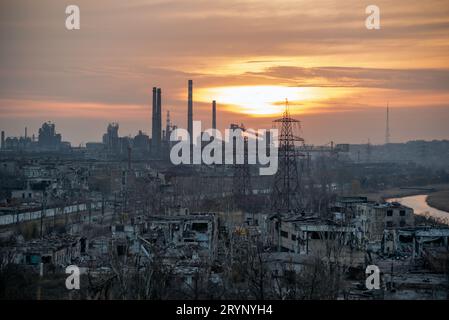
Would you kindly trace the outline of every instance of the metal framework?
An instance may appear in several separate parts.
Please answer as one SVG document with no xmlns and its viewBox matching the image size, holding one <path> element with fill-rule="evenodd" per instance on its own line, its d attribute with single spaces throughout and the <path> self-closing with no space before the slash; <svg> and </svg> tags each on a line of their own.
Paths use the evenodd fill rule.
<svg viewBox="0 0 449 320">
<path fill-rule="evenodd" d="M 297 151 L 294 144 L 298 142 L 304 145 L 304 139 L 297 135 L 300 128 L 300 121 L 295 119 L 291 118 L 289 110 L 288 100 L 286 100 L 285 109 L 282 118 L 273 121 L 279 130 L 278 163 L 278 170 L 275 176 L 273 189 L 272 206 L 278 213 L 293 211 L 298 211 L 302 209 L 302 205 L 300 197 L 301 191 L 301 181 L 298 169 L 298 163 L 297 158 L 304 155 Z"/>
<path fill-rule="evenodd" d="M 233 167 L 233 192 L 234 198 L 239 207 L 249 207 L 245 205 L 248 200 L 247 197 L 252 194 L 251 179 L 250 169 L 248 163 L 248 138 L 244 136 L 244 164 L 235 164 Z M 245 132 L 245 127 L 241 126 L 239 127 Z"/>
</svg>

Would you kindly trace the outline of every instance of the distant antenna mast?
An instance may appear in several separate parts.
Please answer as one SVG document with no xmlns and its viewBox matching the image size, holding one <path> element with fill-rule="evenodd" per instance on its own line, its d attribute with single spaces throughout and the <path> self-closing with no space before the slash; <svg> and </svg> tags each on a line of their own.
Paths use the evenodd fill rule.
<svg viewBox="0 0 449 320">
<path fill-rule="evenodd" d="M 390 136 L 389 119 L 389 103 L 387 103 L 387 107 L 386 120 L 386 129 L 385 140 L 385 144 L 389 144 L 390 142 Z"/>
</svg>

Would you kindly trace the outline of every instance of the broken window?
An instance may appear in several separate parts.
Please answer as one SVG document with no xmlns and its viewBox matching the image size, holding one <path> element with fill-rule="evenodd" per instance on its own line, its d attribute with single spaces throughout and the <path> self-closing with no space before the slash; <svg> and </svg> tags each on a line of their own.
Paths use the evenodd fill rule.
<svg viewBox="0 0 449 320">
<path fill-rule="evenodd" d="M 125 245 L 117 245 L 117 254 L 118 256 L 122 256 L 125 255 L 126 251 L 126 249 Z"/>
<path fill-rule="evenodd" d="M 405 210 L 400 210 L 400 216 L 405 216 L 406 213 Z"/>
<path fill-rule="evenodd" d="M 413 237 L 412 236 L 404 235 L 400 235 L 399 237 L 399 241 L 402 243 L 412 243 L 413 239 Z"/>
<path fill-rule="evenodd" d="M 387 210 L 387 216 L 392 216 L 393 214 L 393 210 Z"/>
<path fill-rule="evenodd" d="M 315 239 L 316 240 L 320 239 L 320 236 L 318 232 L 311 232 L 311 239 Z"/>
<path fill-rule="evenodd" d="M 208 228 L 208 224 L 206 223 L 192 223 L 191 229 L 194 231 L 200 232 L 204 233 L 207 232 Z"/>
<path fill-rule="evenodd" d="M 284 279 L 289 283 L 295 283 L 296 275 L 295 271 L 293 270 L 285 270 L 284 273 Z"/>
<path fill-rule="evenodd" d="M 85 253 L 86 251 L 86 239 L 84 238 L 83 237 L 80 241 L 80 251 L 81 253 Z"/>
<path fill-rule="evenodd" d="M 288 238 L 288 232 L 284 231 L 281 231 L 281 236 L 285 238 Z"/>
</svg>

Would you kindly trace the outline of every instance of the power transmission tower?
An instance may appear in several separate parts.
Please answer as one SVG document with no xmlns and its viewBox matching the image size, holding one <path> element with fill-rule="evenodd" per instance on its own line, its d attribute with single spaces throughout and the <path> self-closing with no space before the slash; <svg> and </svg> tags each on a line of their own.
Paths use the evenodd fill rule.
<svg viewBox="0 0 449 320">
<path fill-rule="evenodd" d="M 298 171 L 298 163 L 297 158 L 302 155 L 295 149 L 295 142 L 301 142 L 304 146 L 304 139 L 295 134 L 299 132 L 300 124 L 298 120 L 291 118 L 288 103 L 286 99 L 285 109 L 282 118 L 273 121 L 275 124 L 280 127 L 278 153 L 278 170 L 276 174 L 273 189 L 272 206 L 278 213 L 285 212 L 303 210 L 300 196 L 301 190 L 300 177 Z"/>
</svg>

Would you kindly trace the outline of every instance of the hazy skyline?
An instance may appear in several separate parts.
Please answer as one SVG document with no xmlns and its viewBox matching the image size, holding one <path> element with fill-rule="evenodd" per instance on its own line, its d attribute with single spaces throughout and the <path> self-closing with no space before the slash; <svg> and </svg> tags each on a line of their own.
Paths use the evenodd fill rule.
<svg viewBox="0 0 449 320">
<path fill-rule="evenodd" d="M 22 134 L 26 125 L 29 133 L 36 133 L 42 122 L 52 120 L 64 139 L 76 144 L 100 140 L 109 122 L 120 122 L 120 135 L 136 135 L 139 129 L 151 135 L 151 93 L 153 85 L 162 88 L 163 127 L 166 111 L 170 110 L 173 123 L 185 128 L 187 117 L 187 79 L 194 80 L 194 119 L 203 121 L 205 126 L 211 126 L 211 100 L 217 100 L 218 128 L 222 129 L 230 123 L 242 123 L 251 128 L 270 128 L 272 119 L 279 117 L 285 97 L 289 99 L 292 111 L 303 123 L 303 132 L 307 143 L 324 144 L 332 140 L 338 143 L 383 143 L 385 138 L 385 107 L 389 102 L 391 141 L 396 142 L 418 139 L 449 139 L 449 2 L 436 0 L 422 1 L 281 1 L 248 0 L 98 1 L 75 0 L 68 3 L 57 1 L 6 0 L 0 3 L 0 127 L 8 136 Z M 76 31 L 65 30 L 65 7 L 70 4 L 77 4 L 81 11 L 81 29 Z M 379 6 L 381 13 L 381 30 L 365 29 L 365 7 L 371 4 Z"/>
</svg>

